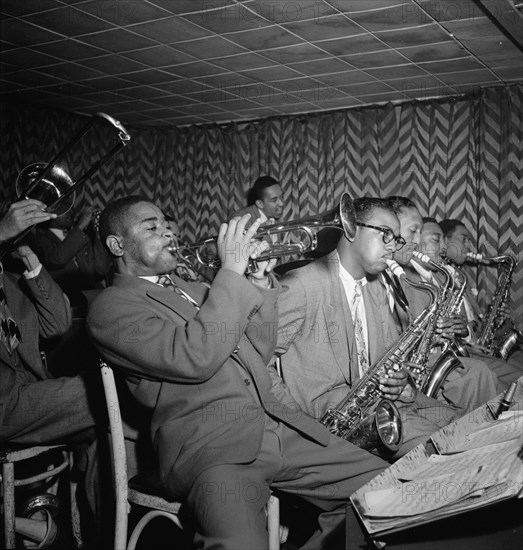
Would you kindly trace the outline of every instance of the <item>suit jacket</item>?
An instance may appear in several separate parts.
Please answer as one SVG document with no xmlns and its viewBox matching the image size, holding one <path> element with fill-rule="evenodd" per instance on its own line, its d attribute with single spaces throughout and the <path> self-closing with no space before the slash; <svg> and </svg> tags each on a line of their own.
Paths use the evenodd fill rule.
<svg viewBox="0 0 523 550">
<path fill-rule="evenodd" d="M 72 229 L 63 241 L 47 228 L 37 228 L 31 242 L 31 246 L 39 257 L 42 263 L 61 287 L 72 299 L 74 303 L 78 303 L 81 298 L 81 290 L 88 290 L 97 288 L 98 283 L 109 273 L 111 266 L 111 260 L 99 238 L 92 238 L 85 232 L 78 228 Z"/>
<path fill-rule="evenodd" d="M 288 411 L 271 391 L 271 380 L 266 366 L 273 353 L 277 320 L 277 289 L 261 291 L 236 273 L 222 269 L 218 273 L 210 289 L 198 283 L 188 283 L 174 277 L 178 285 L 202 304 L 200 311 L 177 294 L 143 279 L 117 274 L 112 287 L 105 289 L 94 301 L 88 314 L 88 327 L 94 341 L 104 358 L 123 371 L 130 390 L 139 402 L 153 410 L 151 432 L 160 461 L 160 475 L 172 496 L 183 496 L 201 472 L 212 465 L 251 462 L 258 454 L 265 425 L 265 415 L 270 414 L 323 445 L 328 443 L 331 434 L 322 426 L 299 410 Z"/>
<path fill-rule="evenodd" d="M 38 276 L 27 280 L 9 273 L 4 272 L 3 276 L 4 288 L 6 299 L 11 315 L 18 325 L 21 335 L 21 342 L 11 356 L 4 345 L 0 344 L 0 426 L 3 422 L 4 403 L 16 398 L 16 389 L 19 385 L 46 379 L 51 377 L 44 367 L 40 353 L 39 344 L 40 338 L 48 338 L 61 335 L 68 329 L 71 323 L 71 314 L 69 304 L 63 293 L 43 267 Z"/>
<path fill-rule="evenodd" d="M 228 222 L 234 217 L 240 217 L 247 214 L 252 215 L 247 225 L 248 228 L 256 219 L 260 217 L 260 211 L 256 205 L 251 205 L 232 213 L 228 218 Z"/>
<path fill-rule="evenodd" d="M 351 385 L 359 378 L 359 374 L 353 323 L 345 292 L 339 277 L 339 264 L 337 252 L 333 252 L 305 266 L 287 273 L 281 280 L 283 290 L 278 301 L 280 316 L 276 354 L 281 356 L 282 375 L 286 389 L 275 376 L 275 391 L 288 399 L 295 398 L 301 406 L 313 416 L 319 418 L 328 408 L 336 405 L 347 393 L 347 385 Z M 376 362 L 397 338 L 399 334 L 391 316 L 385 289 L 378 279 L 370 279 L 363 289 L 368 331 L 369 359 L 371 365 Z"/>
</svg>

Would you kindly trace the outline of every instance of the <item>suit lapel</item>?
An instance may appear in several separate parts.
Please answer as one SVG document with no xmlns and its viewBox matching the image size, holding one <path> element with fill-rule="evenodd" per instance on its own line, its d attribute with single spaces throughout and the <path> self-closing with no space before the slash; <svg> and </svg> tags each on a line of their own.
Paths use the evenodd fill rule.
<svg viewBox="0 0 523 550">
<path fill-rule="evenodd" d="M 354 328 L 347 298 L 339 277 L 339 263 L 336 250 L 327 256 L 325 260 L 330 283 L 328 287 L 330 289 L 329 302 L 323 306 L 330 341 L 337 364 L 347 383 L 352 385 L 359 377 L 359 370 L 357 362 L 357 354 L 355 348 Z"/>
</svg>

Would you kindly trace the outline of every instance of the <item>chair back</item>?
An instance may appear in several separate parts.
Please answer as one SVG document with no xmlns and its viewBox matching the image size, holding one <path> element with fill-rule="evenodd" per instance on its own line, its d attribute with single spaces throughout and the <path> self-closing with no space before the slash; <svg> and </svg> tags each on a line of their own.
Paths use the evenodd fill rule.
<svg viewBox="0 0 523 550">
<path fill-rule="evenodd" d="M 111 449 L 113 472 L 113 480 L 115 493 L 116 507 L 114 549 L 123 549 L 127 547 L 128 511 L 128 492 L 127 461 L 124 436 L 123 424 L 121 419 L 120 408 L 115 379 L 113 370 L 106 362 L 100 360 L 101 373 L 109 421 L 109 425 L 111 440 Z"/>
</svg>

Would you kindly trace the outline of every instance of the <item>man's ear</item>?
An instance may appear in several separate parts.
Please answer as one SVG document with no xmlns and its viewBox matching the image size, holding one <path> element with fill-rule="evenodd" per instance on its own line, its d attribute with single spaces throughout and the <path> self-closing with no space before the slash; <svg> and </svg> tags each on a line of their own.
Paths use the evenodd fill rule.
<svg viewBox="0 0 523 550">
<path fill-rule="evenodd" d="M 263 201 L 259 199 L 255 201 L 255 204 L 257 208 L 263 211 Z"/>
<path fill-rule="evenodd" d="M 123 256 L 124 250 L 123 241 L 122 237 L 115 235 L 109 235 L 106 239 L 106 245 L 110 251 L 114 256 L 119 257 Z"/>
</svg>

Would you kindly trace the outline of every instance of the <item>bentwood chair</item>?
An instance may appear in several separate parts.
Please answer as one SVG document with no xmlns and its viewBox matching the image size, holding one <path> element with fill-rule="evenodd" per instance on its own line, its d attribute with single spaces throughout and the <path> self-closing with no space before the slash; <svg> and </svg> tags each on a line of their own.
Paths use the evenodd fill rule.
<svg viewBox="0 0 523 550">
<path fill-rule="evenodd" d="M 129 479 L 127 475 L 127 463 L 123 425 L 121 420 L 119 400 L 113 370 L 108 364 L 101 360 L 100 365 L 106 402 L 109 415 L 109 423 L 113 461 L 113 476 L 115 492 L 116 508 L 114 546 L 115 550 L 134 550 L 138 540 L 144 529 L 151 520 L 158 517 L 164 517 L 172 521 L 178 528 L 183 529 L 178 514 L 182 503 L 168 501 L 162 495 L 162 488 L 158 472 L 141 473 Z M 280 550 L 279 500 L 273 494 L 269 500 L 267 512 L 269 539 L 269 550 Z M 147 513 L 141 518 L 134 528 L 127 543 L 128 517 L 131 503 L 150 509 Z"/>
<path fill-rule="evenodd" d="M 4 544 L 6 549 L 14 549 L 16 545 L 16 533 L 20 532 L 23 536 L 38 544 L 39 548 L 51 543 L 52 533 L 52 524 L 48 507 L 56 505 L 52 498 L 57 489 L 58 477 L 64 473 L 69 475 L 69 490 L 72 526 L 72 532 L 76 548 L 81 548 L 83 544 L 80 527 L 80 519 L 76 499 L 76 484 L 71 478 L 72 454 L 65 445 L 46 445 L 48 446 L 18 447 L 7 446 L 0 449 L 0 461 L 2 468 L 0 479 L 2 490 L 3 520 L 4 528 Z M 23 518 L 15 518 L 15 494 L 16 488 L 42 482 L 44 486 L 45 494 L 36 496 Z M 52 452 L 57 456 L 53 458 L 51 467 L 48 460 L 43 460 L 45 469 L 28 477 L 17 478 L 15 472 L 15 465 L 31 459 L 42 458 Z M 40 508 L 45 514 L 47 521 L 37 522 L 28 522 L 25 518 L 29 517 Z"/>
</svg>

